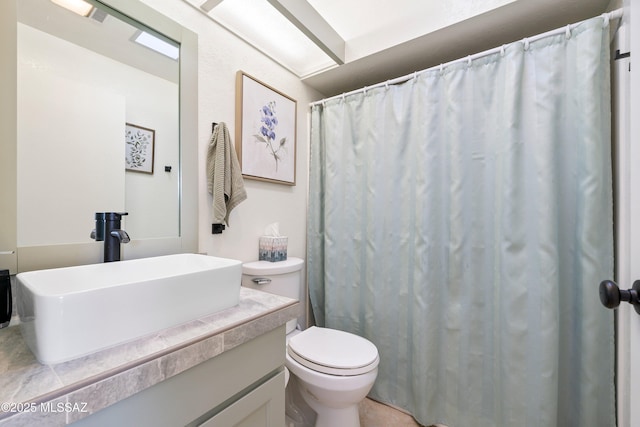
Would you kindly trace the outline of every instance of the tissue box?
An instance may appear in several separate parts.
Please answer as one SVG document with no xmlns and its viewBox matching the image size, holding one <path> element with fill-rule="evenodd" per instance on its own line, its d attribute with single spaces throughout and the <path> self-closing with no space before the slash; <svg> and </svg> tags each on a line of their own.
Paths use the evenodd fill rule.
<svg viewBox="0 0 640 427">
<path fill-rule="evenodd" d="M 259 260 L 263 260 L 271 262 L 283 261 L 287 259 L 287 251 L 288 237 L 284 236 L 279 237 L 265 236 L 261 236 L 259 239 Z"/>
</svg>

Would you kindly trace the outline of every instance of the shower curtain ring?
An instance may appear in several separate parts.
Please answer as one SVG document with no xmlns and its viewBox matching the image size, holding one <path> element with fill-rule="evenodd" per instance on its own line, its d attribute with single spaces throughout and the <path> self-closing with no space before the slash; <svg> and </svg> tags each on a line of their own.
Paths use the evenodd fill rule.
<svg viewBox="0 0 640 427">
<path fill-rule="evenodd" d="M 566 39 L 570 39 L 571 37 L 571 24 L 567 25 L 565 33 Z"/>
<path fill-rule="evenodd" d="M 609 26 L 610 14 L 608 13 L 604 13 L 602 14 L 603 20 L 603 28 L 607 28 Z"/>
</svg>

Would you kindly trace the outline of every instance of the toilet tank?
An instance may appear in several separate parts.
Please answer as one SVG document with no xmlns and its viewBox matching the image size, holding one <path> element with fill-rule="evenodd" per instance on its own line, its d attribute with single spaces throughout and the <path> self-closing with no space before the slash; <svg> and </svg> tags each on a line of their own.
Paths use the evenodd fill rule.
<svg viewBox="0 0 640 427">
<path fill-rule="evenodd" d="M 286 260 L 277 262 L 261 261 L 254 261 L 243 264 L 242 269 L 242 286 L 298 300 L 301 298 L 302 278 L 301 273 L 304 262 L 301 258 L 290 257 Z M 297 319 L 293 319 L 287 323 L 287 334 L 296 328 Z"/>
</svg>

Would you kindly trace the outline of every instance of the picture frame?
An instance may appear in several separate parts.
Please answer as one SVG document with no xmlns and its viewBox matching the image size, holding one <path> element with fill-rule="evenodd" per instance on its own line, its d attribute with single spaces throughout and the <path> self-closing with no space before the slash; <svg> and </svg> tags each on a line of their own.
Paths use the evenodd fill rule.
<svg viewBox="0 0 640 427">
<path fill-rule="evenodd" d="M 154 174 L 154 157 L 155 135 L 155 130 L 126 122 L 125 129 L 125 170 L 128 171 L 145 173 L 150 174 Z"/>
<path fill-rule="evenodd" d="M 296 186 L 296 142 L 297 120 L 297 101 L 267 84 L 262 82 L 242 71 L 238 71 L 236 77 L 236 149 L 243 177 L 246 178 L 293 186 Z"/>
</svg>

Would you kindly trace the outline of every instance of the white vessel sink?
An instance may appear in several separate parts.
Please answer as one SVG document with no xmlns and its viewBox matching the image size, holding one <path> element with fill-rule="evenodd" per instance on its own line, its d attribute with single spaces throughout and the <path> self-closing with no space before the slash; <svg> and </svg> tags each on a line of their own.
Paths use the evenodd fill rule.
<svg viewBox="0 0 640 427">
<path fill-rule="evenodd" d="M 157 257 L 21 273 L 17 275 L 17 303 L 23 337 L 38 360 L 46 365 L 69 360 L 222 310 L 239 304 L 242 265 L 240 261 L 193 254 L 178 254 Z"/>
</svg>

